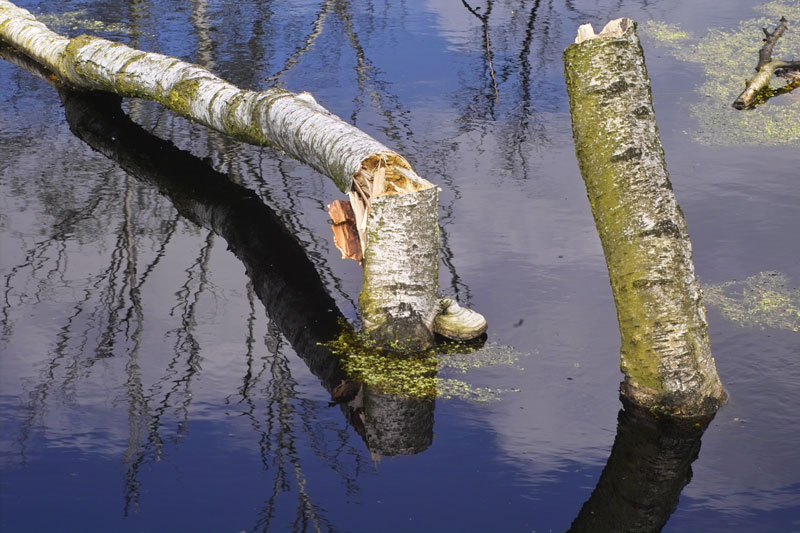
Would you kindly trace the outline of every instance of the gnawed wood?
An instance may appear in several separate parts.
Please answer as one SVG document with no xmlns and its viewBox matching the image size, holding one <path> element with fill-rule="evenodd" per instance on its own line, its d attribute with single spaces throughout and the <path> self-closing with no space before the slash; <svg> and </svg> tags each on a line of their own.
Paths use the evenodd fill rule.
<svg viewBox="0 0 800 533">
<path fill-rule="evenodd" d="M 334 243 L 337 248 L 342 254 L 342 259 L 355 259 L 360 265 L 363 260 L 363 254 L 358 232 L 356 226 L 356 220 L 351 205 L 347 202 L 338 200 L 331 203 L 328 207 L 328 212 L 333 222 L 332 227 L 334 238 Z"/>
<path fill-rule="evenodd" d="M 385 181 L 386 171 L 385 167 L 380 167 L 376 170 L 372 185 L 372 196 L 379 196 L 383 194 L 385 189 Z"/>
<path fill-rule="evenodd" d="M 800 86 L 800 61 L 784 61 L 772 59 L 772 53 L 778 40 L 788 28 L 788 20 L 783 16 L 776 28 L 771 34 L 766 28 L 761 28 L 765 35 L 764 44 L 759 52 L 759 59 L 756 66 L 756 75 L 747 81 L 744 91 L 736 98 L 732 105 L 735 109 L 742 110 L 753 107 L 758 101 L 762 101 L 778 94 L 788 92 Z M 790 80 L 788 84 L 775 91 L 768 91 L 769 83 L 776 71 L 782 76 Z M 760 97 L 758 96 L 766 91 L 767 95 Z"/>
<path fill-rule="evenodd" d="M 611 37 L 621 38 L 627 30 L 634 22 L 628 18 L 620 18 L 609 21 L 599 34 L 595 34 L 592 24 L 582 24 L 578 29 L 575 44 L 579 44 L 585 41 L 598 38 Z"/>
<path fill-rule="evenodd" d="M 565 72 L 570 104 L 576 153 L 605 255 L 621 333 L 621 367 L 625 375 L 621 392 L 634 403 L 667 415 L 693 416 L 714 412 L 726 399 L 711 353 L 701 290 L 694 275 L 691 246 L 685 220 L 672 190 L 657 129 L 643 53 L 632 20 L 624 19 L 614 26 L 625 28 L 622 34 L 601 35 L 569 46 L 564 52 Z"/>
</svg>

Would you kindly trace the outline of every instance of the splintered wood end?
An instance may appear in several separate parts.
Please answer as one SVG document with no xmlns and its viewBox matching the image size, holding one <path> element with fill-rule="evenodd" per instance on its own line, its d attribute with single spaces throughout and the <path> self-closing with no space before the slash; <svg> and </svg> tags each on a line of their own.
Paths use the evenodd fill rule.
<svg viewBox="0 0 800 533">
<path fill-rule="evenodd" d="M 620 38 L 634 23 L 632 19 L 624 17 L 609 21 L 599 34 L 595 34 L 591 24 L 584 24 L 579 27 L 575 41 L 576 45 L 588 40 L 606 37 L 613 37 Z"/>
<path fill-rule="evenodd" d="M 361 264 L 363 260 L 363 252 L 359 235 L 356 225 L 356 218 L 349 202 L 341 200 L 336 200 L 327 206 L 329 215 L 333 221 L 332 228 L 335 246 L 342 254 L 342 259 L 351 259 L 355 260 Z"/>
</svg>

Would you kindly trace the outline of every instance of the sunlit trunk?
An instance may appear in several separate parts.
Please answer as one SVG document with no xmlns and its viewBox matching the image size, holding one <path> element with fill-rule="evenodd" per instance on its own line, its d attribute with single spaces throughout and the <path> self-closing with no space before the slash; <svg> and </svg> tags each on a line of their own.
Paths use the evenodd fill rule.
<svg viewBox="0 0 800 533">
<path fill-rule="evenodd" d="M 589 25 L 582 26 L 575 44 L 566 49 L 564 57 L 577 159 L 586 187 L 607 263 L 621 334 L 621 367 L 625 375 L 621 392 L 635 403 L 666 414 L 691 415 L 714 412 L 726 398 L 711 355 L 701 291 L 694 274 L 691 246 L 685 220 L 672 190 L 657 129 L 643 53 L 631 19 L 619 19 L 610 23 L 599 36 L 595 36 Z"/>
<path fill-rule="evenodd" d="M 257 92 L 241 89 L 215 76 L 205 68 L 159 54 L 145 52 L 103 39 L 84 35 L 70 39 L 52 32 L 26 11 L 5 0 L 0 0 L 0 38 L 49 69 L 68 85 L 81 90 L 101 90 L 119 95 L 153 100 L 180 114 L 241 141 L 276 148 L 302 161 L 333 180 L 341 191 L 349 194 L 358 219 L 364 256 L 365 275 L 360 302 L 365 331 L 381 344 L 417 349 L 429 346 L 433 340 L 434 319 L 438 313 L 438 205 L 437 188 L 416 174 L 405 159 L 368 135 L 327 111 L 308 93 L 295 94 L 278 88 Z M 372 179 L 381 167 L 384 177 L 379 187 L 373 187 Z M 358 174 L 368 187 L 357 188 L 353 183 Z"/>
</svg>

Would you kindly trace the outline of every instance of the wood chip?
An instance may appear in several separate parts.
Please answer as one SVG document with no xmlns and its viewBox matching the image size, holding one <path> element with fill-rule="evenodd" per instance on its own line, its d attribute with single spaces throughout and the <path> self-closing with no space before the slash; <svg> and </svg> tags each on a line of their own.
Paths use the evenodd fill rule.
<svg viewBox="0 0 800 533">
<path fill-rule="evenodd" d="M 361 263 L 363 259 L 363 252 L 358 231 L 356 227 L 356 216 L 350 203 L 342 200 L 337 200 L 328 205 L 328 212 L 333 222 L 332 229 L 334 237 L 334 245 L 340 250 L 343 259 L 353 259 Z"/>
<path fill-rule="evenodd" d="M 356 221 L 356 226 L 360 240 L 362 249 L 363 253 L 366 248 L 366 231 L 365 233 L 366 226 L 367 206 L 366 201 L 362 199 L 358 193 L 354 191 L 350 191 L 348 195 L 350 199 L 350 203 L 354 212 Z"/>
<path fill-rule="evenodd" d="M 348 221 L 331 225 L 334 237 L 334 243 L 337 248 L 342 254 L 342 259 L 353 259 L 361 263 L 363 259 L 363 253 L 358 232 L 353 221 Z"/>
<path fill-rule="evenodd" d="M 368 183 L 360 184 L 358 180 L 354 178 L 353 185 L 357 192 L 363 197 L 365 202 L 369 201 L 370 196 L 367 192 L 370 188 Z M 355 175 L 359 177 L 359 174 Z"/>
<path fill-rule="evenodd" d="M 328 213 L 334 224 L 339 224 L 349 220 L 355 222 L 356 218 L 352 208 L 349 202 L 341 200 L 337 200 L 328 205 Z"/>
</svg>

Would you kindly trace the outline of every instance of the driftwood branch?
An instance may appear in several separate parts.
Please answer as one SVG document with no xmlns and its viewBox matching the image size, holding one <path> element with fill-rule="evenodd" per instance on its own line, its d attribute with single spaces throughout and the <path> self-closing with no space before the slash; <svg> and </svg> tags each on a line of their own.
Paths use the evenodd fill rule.
<svg viewBox="0 0 800 533">
<path fill-rule="evenodd" d="M 770 62 L 773 50 L 779 38 L 781 37 L 788 27 L 786 18 L 782 17 L 779 24 L 771 34 L 766 28 L 761 28 L 765 35 L 765 43 L 759 52 L 759 60 L 755 70 L 757 71 Z"/>
<path fill-rule="evenodd" d="M 754 77 L 747 81 L 745 89 L 736 99 L 732 105 L 735 109 L 742 110 L 750 108 L 759 102 L 759 96 L 762 95 L 761 101 L 792 90 L 800 85 L 800 61 L 792 61 L 772 60 L 772 53 L 778 40 L 784 33 L 788 27 L 788 22 L 786 18 L 782 17 L 779 24 L 773 32 L 769 32 L 766 28 L 761 28 L 765 35 L 764 44 L 759 52 L 759 59 L 755 69 L 757 73 Z M 774 91 L 769 90 L 769 82 L 774 73 L 790 80 L 788 84 L 781 88 Z M 762 94 L 768 90 L 768 94 Z"/>
</svg>

